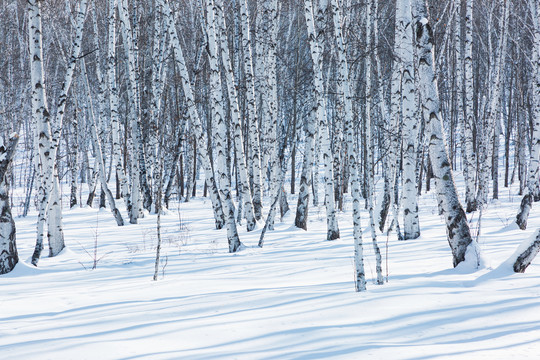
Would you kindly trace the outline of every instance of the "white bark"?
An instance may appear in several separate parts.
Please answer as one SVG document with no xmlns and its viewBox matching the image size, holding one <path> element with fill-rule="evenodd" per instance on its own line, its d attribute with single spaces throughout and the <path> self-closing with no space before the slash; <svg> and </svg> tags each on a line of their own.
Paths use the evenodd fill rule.
<svg viewBox="0 0 540 360">
<path fill-rule="evenodd" d="M 197 109 L 188 71 L 174 22 L 174 16 L 168 3 L 163 0 L 158 0 L 164 8 L 166 19 L 166 27 L 170 37 L 170 45 L 172 48 L 176 67 L 180 76 L 189 115 L 193 125 L 193 128 L 197 141 L 201 163 L 204 167 L 207 182 L 214 212 L 215 223 L 217 229 L 221 229 L 225 224 L 225 219 L 219 195 L 214 186 L 214 175 L 207 149 L 208 142 L 206 134 L 203 130 L 200 118 Z"/>
<path fill-rule="evenodd" d="M 371 79 L 372 65 L 370 55 L 366 59 L 366 112 L 366 134 L 365 138 L 367 151 L 367 187 L 367 192 L 368 208 L 370 220 L 370 229 L 373 248 L 376 260 L 376 274 L 377 278 L 376 283 L 380 285 L 384 283 L 382 272 L 382 259 L 380 250 L 377 241 L 374 213 L 374 165 L 373 158 L 375 150 L 372 138 L 371 121 L 372 123 L 371 110 L 371 91 L 372 93 Z M 367 48 L 371 48 L 371 40 L 373 12 L 373 8 L 371 0 L 367 3 L 367 7 L 366 38 L 366 44 Z"/>
<path fill-rule="evenodd" d="M 11 206 L 9 198 L 9 186 L 6 174 L 15 154 L 15 151 L 19 138 L 17 134 L 12 134 L 6 147 L 0 137 L 0 275 L 11 272 L 17 264 L 19 260 L 16 244 L 16 231 L 15 224 L 11 212 Z"/>
<path fill-rule="evenodd" d="M 465 36 L 465 54 L 464 65 L 465 87 L 465 113 L 466 117 L 463 128 L 464 136 L 465 155 L 464 163 L 466 178 L 465 177 L 466 187 L 466 208 L 467 212 L 476 211 L 477 207 L 476 194 L 476 182 L 475 180 L 477 171 L 476 156 L 473 140 L 473 125 L 475 121 L 474 110 L 474 103 L 473 64 L 472 60 L 473 52 L 473 6 L 474 0 L 466 0 L 466 18 L 465 27 L 466 31 Z"/>
<path fill-rule="evenodd" d="M 452 251 L 454 267 L 465 260 L 465 253 L 472 240 L 465 213 L 459 201 L 446 148 L 439 102 L 439 98 L 434 66 L 433 41 L 433 35 L 429 22 L 425 0 L 414 0 L 413 7 L 413 15 L 415 19 L 415 29 L 417 53 L 417 66 L 420 83 L 420 91 L 427 132 L 429 136 L 429 149 L 436 183 L 439 205 L 447 226 L 447 238 Z"/>
<path fill-rule="evenodd" d="M 486 126 L 482 139 L 484 150 L 482 154 L 478 195 L 478 199 L 481 206 L 487 203 L 489 192 L 489 182 L 492 176 L 491 166 L 493 153 L 493 141 L 500 136 L 496 131 L 498 127 L 494 122 L 500 122 L 500 105 L 502 73 L 504 66 L 504 62 L 506 55 L 508 32 L 509 8 L 510 0 L 500 0 L 503 7 L 503 12 L 499 22 L 499 28 L 501 32 L 498 47 L 495 63 L 492 69 L 492 74 L 490 83 L 493 84 L 489 104 L 487 105 L 486 122 Z"/>
<path fill-rule="evenodd" d="M 322 132 L 322 137 L 321 147 L 325 172 L 325 200 L 327 220 L 327 240 L 333 240 L 340 237 L 338 224 L 335 212 L 335 203 L 333 193 L 333 168 L 332 164 L 333 158 L 330 145 L 330 139 L 324 94 L 324 88 L 322 70 L 322 58 L 321 43 L 324 33 L 320 28 L 316 33 L 313 12 L 313 5 L 311 0 L 304 0 L 305 10 L 304 12 L 306 20 L 309 41 L 313 66 L 314 84 L 316 107 L 315 111 L 316 113 L 319 131 Z"/>
<path fill-rule="evenodd" d="M 540 167 L 539 160 L 540 154 L 540 70 L 538 67 L 540 64 L 540 22 L 539 18 L 540 0 L 529 0 L 529 6 L 533 21 L 533 53 L 534 75 L 533 80 L 535 84 L 533 88 L 533 128 L 527 180 L 527 186 L 525 189 L 525 193 L 522 199 L 519 212 L 516 217 L 516 224 L 524 231 L 527 226 L 528 217 L 534 201 L 538 201 L 540 197 L 540 183 L 539 185 Z M 523 147 L 521 145 L 518 152 L 521 158 L 521 163 L 525 163 Z M 521 139 L 520 144 L 525 141 Z"/>
<path fill-rule="evenodd" d="M 520 273 L 524 273 L 527 268 L 531 263 L 540 251 L 540 230 L 537 230 L 533 236 L 522 244 L 520 246 L 517 251 L 517 256 L 513 264 L 514 272 Z"/>
<path fill-rule="evenodd" d="M 131 162 L 131 198 L 132 208 L 130 214 L 130 223 L 136 224 L 139 218 L 143 216 L 141 205 L 141 190 L 146 189 L 140 181 L 145 177 L 141 172 L 141 167 L 144 166 L 144 156 L 141 154 L 142 150 L 142 141 L 139 126 L 140 111 L 139 94 L 137 82 L 136 65 L 134 42 L 130 20 L 128 16 L 128 5 L 127 0 L 120 0 L 118 4 L 118 11 L 124 45 L 127 56 L 127 69 L 129 82 L 127 88 L 128 97 L 131 105 L 129 114 L 129 118 L 131 134 L 131 153 L 132 157 Z M 148 206 L 145 202 L 145 208 Z"/>
<path fill-rule="evenodd" d="M 358 160 L 356 148 L 354 145 L 354 129 L 353 110 L 348 67 L 342 29 L 341 25 L 342 19 L 338 0 L 331 0 L 335 38 L 337 47 L 339 78 L 338 84 L 342 85 L 339 90 L 344 102 L 345 107 L 344 112 L 346 133 L 348 164 L 350 168 L 351 189 L 351 193 L 353 200 L 353 225 L 355 272 L 355 286 L 357 291 L 366 291 L 366 285 L 363 255 L 362 233 L 361 224 L 361 195 L 357 168 Z"/>
<path fill-rule="evenodd" d="M 55 165 L 56 157 L 68 93 L 70 88 L 76 63 L 79 57 L 81 46 L 84 21 L 87 7 L 87 0 L 81 1 L 77 8 L 75 37 L 73 43 L 71 56 L 69 60 L 57 103 L 54 131 L 52 129 L 47 103 L 44 80 L 41 17 L 41 0 L 29 0 L 28 5 L 30 56 L 31 60 L 32 104 L 33 121 L 36 126 L 36 137 L 38 142 L 40 183 L 38 195 L 39 201 L 36 244 L 34 253 L 32 257 L 32 264 L 37 265 L 43 246 L 43 234 L 46 222 L 48 226 L 49 256 L 56 256 L 65 247 L 62 222 L 61 203 L 57 171 Z"/>
<path fill-rule="evenodd" d="M 258 122 L 259 122 L 255 87 L 251 38 L 250 24 L 247 0 L 239 0 L 240 4 L 242 33 L 242 42 L 245 84 L 246 83 L 247 121 L 249 125 L 248 137 L 250 152 L 250 157 L 249 161 L 252 175 L 252 189 L 253 195 L 252 199 L 255 216 L 257 220 L 261 219 L 262 213 L 262 194 L 261 171 L 261 166 Z"/>
<path fill-rule="evenodd" d="M 123 226 L 124 222 L 119 210 L 117 209 L 114 197 L 107 184 L 107 175 L 105 167 L 105 162 L 102 150 L 101 143 L 97 128 L 91 99 L 90 86 L 86 70 L 85 62 L 83 58 L 81 69 L 81 76 L 84 78 L 90 106 L 89 112 L 90 116 L 90 122 L 91 136 L 96 156 L 96 165 L 98 169 L 99 177 L 101 183 L 101 187 L 105 194 L 110 207 L 118 226 Z M 99 109 L 98 113 L 102 114 L 103 113 L 102 109 Z"/>
<path fill-rule="evenodd" d="M 532 15 L 533 20 L 534 38 L 534 52 L 536 53 L 534 65 L 534 81 L 535 83 L 533 95 L 533 127 L 532 142 L 528 178 L 528 187 L 529 193 L 533 196 L 533 200 L 536 201 L 540 200 L 540 116 L 540 34 L 540 21 L 539 16 L 540 4 L 540 0 L 535 0 L 535 6 L 531 6 L 534 12 Z"/>
<path fill-rule="evenodd" d="M 133 207 L 128 182 L 122 164 L 120 137 L 119 115 L 118 108 L 118 92 L 116 80 L 116 16 L 117 0 L 108 0 L 108 42 L 107 65 L 107 70 L 110 114 L 112 146 L 112 164 L 115 168 L 117 177 L 119 181 L 122 193 L 129 216 L 133 213 Z"/>
<path fill-rule="evenodd" d="M 227 162 L 227 139 L 228 131 L 223 106 L 223 98 L 220 72 L 218 58 L 218 46 L 216 36 L 215 4 L 213 0 L 206 0 L 207 16 L 208 48 L 210 75 L 210 98 L 212 122 L 215 129 L 213 143 L 216 150 L 215 164 L 217 176 L 217 184 L 224 209 L 229 247 L 229 252 L 235 252 L 239 250 L 242 245 L 238 236 L 234 213 L 234 207 L 232 199 L 230 179 L 229 178 Z"/>
<path fill-rule="evenodd" d="M 244 151 L 244 143 L 242 131 L 242 125 L 238 100 L 237 87 L 232 67 L 228 46 L 226 25 L 222 8 L 223 4 L 222 0 L 215 0 L 216 10 L 217 29 L 216 32 L 219 36 L 222 62 L 224 69 L 230 107 L 230 111 L 232 131 L 239 182 L 239 188 L 244 205 L 245 216 L 246 220 L 246 227 L 248 232 L 254 230 L 256 225 L 256 221 L 251 194 Z"/>
<path fill-rule="evenodd" d="M 410 0 L 399 0 L 396 9 L 396 23 L 401 23 L 395 27 L 400 33 L 396 35 L 396 39 L 399 35 L 400 44 L 396 46 L 396 51 L 397 61 L 401 62 L 402 71 L 401 86 L 401 98 L 403 122 L 403 130 L 402 134 L 403 148 L 403 184 L 402 201 L 404 217 L 403 224 L 403 234 L 404 240 L 418 238 L 420 233 L 418 210 L 416 174 L 418 126 L 416 94 L 416 89 L 414 77 L 414 51 L 412 38 L 413 34 Z"/>
<path fill-rule="evenodd" d="M 402 110 L 401 103 L 402 99 L 401 88 L 403 73 L 403 64 L 397 56 L 404 51 L 400 49 L 402 45 L 401 34 L 405 33 L 404 23 L 400 21 L 396 21 L 394 53 L 397 53 L 392 66 L 391 91 L 390 116 L 386 125 L 389 133 L 388 155 L 390 192 L 390 205 L 392 209 L 394 226 L 399 240 L 403 240 L 399 224 L 399 208 L 398 203 L 400 199 L 395 195 L 399 193 L 398 185 L 399 173 L 399 166 L 401 147 Z"/>
</svg>

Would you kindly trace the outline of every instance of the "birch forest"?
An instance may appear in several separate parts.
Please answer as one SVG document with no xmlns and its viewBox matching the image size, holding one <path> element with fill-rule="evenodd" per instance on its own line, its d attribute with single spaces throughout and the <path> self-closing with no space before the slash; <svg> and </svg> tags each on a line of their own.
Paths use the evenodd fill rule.
<svg viewBox="0 0 540 360">
<path fill-rule="evenodd" d="M 63 215 L 76 207 L 106 208 L 118 227 L 129 227 L 156 213 L 159 239 L 160 216 L 174 203 L 208 198 L 215 229 L 224 229 L 230 254 L 245 250 L 242 234 L 258 231 L 258 247 L 262 248 L 278 222 L 286 221 L 298 229 L 309 230 L 314 209 L 321 208 L 327 235 L 317 241 L 333 241 L 344 237 L 339 221 L 345 217 L 354 224 L 352 232 L 355 290 L 366 291 L 364 254 L 368 246 L 375 256 L 376 284 L 384 284 L 383 249 L 387 236 L 404 241 L 416 239 L 422 235 L 423 219 L 419 214 L 418 197 L 430 192 L 435 193 L 441 232 L 445 231 L 452 258 L 454 268 L 464 261 L 480 264 L 480 249 L 476 242 L 482 231 L 481 215 L 512 186 L 517 187 L 520 204 L 510 220 L 524 231 L 540 200 L 540 0 L 265 0 L 203 0 L 197 1 L 131 0 L 0 0 L 0 122 L 2 138 L 0 150 L 0 274 L 8 274 L 19 261 L 14 218 L 36 213 L 32 265 L 39 267 L 42 257 L 54 257 L 74 244 L 64 231 Z M 513 265 L 515 272 L 524 272 L 540 249 L 540 235 L 523 246 Z M 160 255 L 160 242 L 156 251 L 156 274 Z"/>
</svg>

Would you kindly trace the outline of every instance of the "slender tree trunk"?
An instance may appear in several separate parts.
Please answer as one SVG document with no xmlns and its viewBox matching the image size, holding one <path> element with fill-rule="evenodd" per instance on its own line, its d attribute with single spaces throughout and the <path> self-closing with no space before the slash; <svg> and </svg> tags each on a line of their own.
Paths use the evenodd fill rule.
<svg viewBox="0 0 540 360">
<path fill-rule="evenodd" d="M 216 158 L 215 158 L 217 178 L 217 184 L 223 204 L 227 229 L 227 234 L 229 245 L 229 252 L 236 252 L 241 248 L 242 244 L 238 236 L 234 213 L 234 208 L 231 191 L 231 184 L 229 176 L 227 156 L 228 155 L 227 144 L 227 129 L 226 120 L 224 116 L 222 87 L 221 82 L 218 58 L 218 47 L 215 28 L 217 21 L 215 18 L 215 4 L 213 0 L 206 0 L 207 14 L 208 40 L 208 49 L 210 72 L 210 102 L 212 118 L 212 122 L 214 127 L 214 144 L 216 151 Z"/>
<path fill-rule="evenodd" d="M 239 190 L 244 204 L 247 231 L 251 231 L 255 229 L 256 221 L 249 182 L 247 168 L 244 151 L 244 143 L 242 131 L 242 123 L 241 123 L 236 81 L 235 80 L 228 48 L 227 31 L 225 20 L 222 8 L 223 6 L 222 0 L 215 0 L 217 15 L 216 13 L 217 27 L 216 34 L 217 32 L 220 44 L 222 62 L 224 69 L 230 107 L 231 123 L 238 177 Z"/>
<path fill-rule="evenodd" d="M 164 0 L 158 0 L 163 4 L 165 11 L 167 27 L 169 34 L 170 42 L 173 52 L 175 64 L 180 76 L 189 115 L 192 121 L 193 129 L 199 145 L 199 155 L 205 170 L 206 180 L 209 184 L 210 196 L 214 212 L 215 224 L 217 229 L 221 229 L 225 224 L 225 219 L 220 198 L 217 189 L 213 185 L 215 181 L 211 162 L 207 147 L 208 142 L 205 131 L 203 131 L 201 121 L 197 109 L 195 100 L 190 81 L 189 74 L 180 44 L 176 28 L 174 24 L 174 16 L 167 1 L 163 3 Z"/>
<path fill-rule="evenodd" d="M 7 181 L 7 172 L 15 154 L 15 151 L 19 138 L 17 134 L 12 134 L 6 147 L 0 139 L 0 216 L 0 275 L 11 272 L 15 267 L 19 260 L 16 243 L 16 227 L 11 212 L 11 206 L 9 198 L 9 185 Z"/>
<path fill-rule="evenodd" d="M 396 30 L 400 33 L 395 35 L 400 37 L 400 45 L 396 47 L 396 53 L 398 58 L 401 63 L 402 72 L 401 87 L 401 98 L 403 122 L 403 189 L 402 201 L 404 215 L 403 226 L 403 234 L 404 240 L 418 238 L 420 235 L 416 181 L 417 146 L 418 126 L 415 79 L 414 78 L 414 51 L 412 38 L 413 34 L 410 0 L 400 0 L 396 9 Z"/>
<path fill-rule="evenodd" d="M 133 206 L 128 183 L 124 169 L 122 165 L 122 159 L 120 137 L 119 110 L 118 109 L 118 90 L 116 80 L 116 16 L 117 0 L 108 0 L 108 42 L 107 65 L 108 88 L 111 129 L 112 147 L 112 163 L 116 171 L 116 177 L 118 185 L 117 190 L 120 189 L 126 205 L 127 211 L 131 219 L 133 212 Z"/>
<path fill-rule="evenodd" d="M 465 213 L 459 201 L 445 144 L 442 120 L 440 113 L 439 98 L 434 66 L 433 41 L 433 34 L 429 23 L 426 3 L 422 0 L 414 0 L 413 15 L 416 21 L 415 28 L 418 72 L 420 81 L 420 90 L 427 132 L 429 136 L 429 148 L 437 189 L 437 196 L 447 227 L 447 238 L 452 251 L 454 267 L 464 261 L 467 248 L 472 242 L 469 228 Z"/>
<path fill-rule="evenodd" d="M 333 180 L 333 157 L 330 145 L 330 139 L 329 128 L 326 110 L 326 102 L 324 96 L 324 89 L 322 71 L 322 55 L 321 40 L 323 42 L 324 32 L 321 28 L 316 31 L 313 15 L 313 6 L 311 0 L 304 0 L 305 10 L 305 14 L 308 32 L 314 76 L 314 89 L 316 105 L 315 112 L 317 117 L 319 133 L 321 131 L 321 144 L 323 160 L 325 172 L 325 200 L 327 220 L 327 240 L 333 240 L 340 237 L 338 224 L 335 212 L 335 202 L 333 194 L 334 189 Z"/>
<path fill-rule="evenodd" d="M 361 198 L 360 187 L 357 168 L 358 164 L 357 150 L 354 144 L 354 123 L 351 88 L 346 53 L 341 24 L 342 24 L 342 18 L 338 0 L 332 0 L 331 4 L 333 16 L 334 31 L 337 48 L 339 74 L 340 94 L 343 98 L 345 107 L 344 112 L 346 132 L 347 150 L 348 164 L 350 168 L 351 189 L 351 193 L 353 200 L 353 226 L 354 248 L 355 278 L 355 285 L 356 291 L 366 291 L 366 285 L 363 254 L 362 232 L 361 225 Z"/>
<path fill-rule="evenodd" d="M 255 217 L 258 221 L 262 216 L 262 194 L 261 171 L 260 146 L 259 141 L 259 129 L 258 125 L 259 121 L 256 97 L 253 63 L 250 22 L 250 17 L 247 0 L 239 0 L 240 5 L 242 32 L 242 42 L 244 70 L 244 76 L 246 87 L 247 118 L 248 128 L 248 133 L 250 152 L 250 157 L 249 161 L 252 175 L 252 199 Z"/>
<path fill-rule="evenodd" d="M 477 172 L 476 157 L 473 140 L 473 129 L 475 121 L 474 107 L 473 58 L 473 6 L 474 0 L 466 0 L 465 41 L 464 73 L 465 77 L 465 110 L 466 118 L 464 122 L 463 131 L 464 132 L 465 160 L 464 164 L 466 177 L 465 179 L 466 187 L 466 211 L 469 213 L 477 210 L 476 191 L 476 176 Z"/>
</svg>

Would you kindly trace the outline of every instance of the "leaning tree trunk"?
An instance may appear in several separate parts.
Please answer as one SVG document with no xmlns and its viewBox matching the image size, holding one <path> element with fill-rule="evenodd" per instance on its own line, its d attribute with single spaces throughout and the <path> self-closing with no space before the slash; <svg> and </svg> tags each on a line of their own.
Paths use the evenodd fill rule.
<svg viewBox="0 0 540 360">
<path fill-rule="evenodd" d="M 465 213 L 459 201 L 445 144 L 442 119 L 440 113 L 440 104 L 434 66 L 433 39 L 433 34 L 428 18 L 427 8 L 425 0 L 414 0 L 413 12 L 416 22 L 415 27 L 417 58 L 417 64 L 420 83 L 420 91 L 427 132 L 429 137 L 429 150 L 436 182 L 438 202 L 447 226 L 447 237 L 453 256 L 453 265 L 455 266 L 464 261 L 467 248 L 472 242 L 469 228 Z"/>
<path fill-rule="evenodd" d="M 19 139 L 18 134 L 12 134 L 7 147 L 4 146 L 1 137 L 0 154 L 0 241 L 0 275 L 8 273 L 12 271 L 19 260 L 16 244 L 16 227 L 11 212 L 11 207 L 9 199 L 9 187 L 6 174 L 15 154 L 15 149 Z"/>
<path fill-rule="evenodd" d="M 164 6 L 166 19 L 166 26 L 169 33 L 170 41 L 170 45 L 173 51 L 175 65 L 177 68 L 181 81 L 188 112 L 193 125 L 193 130 L 197 139 L 197 143 L 199 146 L 199 154 L 201 163 L 204 166 L 206 179 L 210 193 L 210 198 L 213 206 L 216 229 L 221 229 L 225 224 L 225 219 L 219 194 L 214 185 L 214 174 L 207 148 L 208 143 L 205 130 L 203 132 L 201 121 L 197 109 L 194 95 L 191 86 L 189 74 L 183 54 L 174 21 L 174 16 L 168 3 L 163 0 L 157 0 Z"/>
<path fill-rule="evenodd" d="M 520 273 L 524 273 L 527 268 L 531 263 L 540 251 L 540 229 L 535 232 L 535 233 L 531 238 L 527 240 L 524 244 L 520 245 L 520 249 L 522 250 L 518 255 L 513 265 L 514 272 Z"/>
</svg>

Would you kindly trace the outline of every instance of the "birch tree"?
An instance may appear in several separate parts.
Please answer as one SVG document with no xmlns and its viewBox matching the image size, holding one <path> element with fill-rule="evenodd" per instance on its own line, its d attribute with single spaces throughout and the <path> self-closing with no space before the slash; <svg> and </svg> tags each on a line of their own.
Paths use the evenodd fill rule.
<svg viewBox="0 0 540 360">
<path fill-rule="evenodd" d="M 401 64 L 402 73 L 401 84 L 401 100 L 403 123 L 403 189 L 402 200 L 404 216 L 403 225 L 403 234 L 404 240 L 418 238 L 420 235 L 420 230 L 418 212 L 416 170 L 417 154 L 418 120 L 417 115 L 416 92 L 414 66 L 414 51 L 412 38 L 413 34 L 410 0 L 401 0 L 397 2 L 396 11 L 396 29 L 400 33 L 395 35 L 400 37 L 400 44 L 396 46 L 396 55 Z"/>
<path fill-rule="evenodd" d="M 190 78 L 178 36 L 174 21 L 174 16 L 168 2 L 162 0 L 158 0 L 164 8 L 166 19 L 166 27 L 170 37 L 170 44 L 173 53 L 175 65 L 179 73 L 189 116 L 193 124 L 195 136 L 199 145 L 199 155 L 205 171 L 207 185 L 210 190 L 210 197 L 212 204 L 216 229 L 221 229 L 225 224 L 225 216 L 223 212 L 221 200 L 215 185 L 214 175 L 209 155 L 206 147 L 208 143 L 205 131 L 203 131 L 201 121 L 197 109 L 194 95 L 192 90 Z"/>
<path fill-rule="evenodd" d="M 250 17 L 247 0 L 239 0 L 240 5 L 241 19 L 242 49 L 243 56 L 244 74 L 245 79 L 247 104 L 246 119 L 249 125 L 248 137 L 249 143 L 249 165 L 252 176 L 252 199 L 255 217 L 257 220 L 261 219 L 262 213 L 262 194 L 261 171 L 260 146 L 259 139 L 259 129 L 258 125 L 259 121 L 256 97 L 252 50 L 250 22 Z"/>
<path fill-rule="evenodd" d="M 7 181 L 7 173 L 11 163 L 15 155 L 15 150 L 20 137 L 14 133 L 10 137 L 8 144 L 4 145 L 2 137 L 0 140 L 0 227 L 0 275 L 11 272 L 15 267 L 19 260 L 16 243 L 16 229 L 14 220 L 12 216 L 9 195 L 9 185 Z"/>
<path fill-rule="evenodd" d="M 476 211 L 477 207 L 476 194 L 476 182 L 475 180 L 477 171 L 476 156 L 473 140 L 473 128 L 475 120 L 474 107 L 473 47 L 473 6 L 474 0 L 466 0 L 465 37 L 465 56 L 464 60 L 465 92 L 465 112 L 466 116 L 463 127 L 465 154 L 464 160 L 466 192 L 466 212 L 471 212 Z"/>
<path fill-rule="evenodd" d="M 327 222 L 327 240 L 333 240 L 339 238 L 339 229 L 335 213 L 335 202 L 333 194 L 333 156 L 331 152 L 329 131 L 324 94 L 324 88 L 322 70 L 322 53 L 320 43 L 324 34 L 321 29 L 315 30 L 315 23 L 313 13 L 313 5 L 311 0 L 304 0 L 305 11 L 304 12 L 306 20 L 309 41 L 310 45 L 313 68 L 313 78 L 315 98 L 315 107 L 314 111 L 317 118 L 318 125 L 318 129 L 322 134 L 321 144 L 325 173 L 325 199 Z"/>
<path fill-rule="evenodd" d="M 433 35 L 428 16 L 425 0 L 414 0 L 412 4 L 413 14 L 415 21 L 415 36 L 417 56 L 416 64 L 419 77 L 423 113 L 429 138 L 429 150 L 436 182 L 438 203 L 446 223 L 447 231 L 447 237 L 453 256 L 453 265 L 456 266 L 465 260 L 465 254 L 472 241 L 468 224 L 465 213 L 459 201 L 447 152 L 445 143 L 442 120 L 440 113 L 439 97 L 434 68 Z"/>
<path fill-rule="evenodd" d="M 341 85 L 339 96 L 343 96 L 344 110 L 344 116 L 346 131 L 347 150 L 348 164 L 350 168 L 351 189 L 351 193 L 353 200 L 353 226 L 354 248 L 355 278 L 355 285 L 356 291 L 366 291 L 366 285 L 363 254 L 362 232 L 361 223 L 361 194 L 358 173 L 358 159 L 357 150 L 354 144 L 354 126 L 352 96 L 349 73 L 342 27 L 342 18 L 338 0 L 331 0 L 331 3 L 334 31 L 337 47 L 339 79 L 338 84 Z"/>
<path fill-rule="evenodd" d="M 130 188 L 121 161 L 122 156 L 121 152 L 119 114 L 118 108 L 119 104 L 117 83 L 116 78 L 116 22 L 117 0 L 108 0 L 108 15 L 107 70 L 110 117 L 112 146 L 112 164 L 115 169 L 116 176 L 121 188 L 122 194 L 130 219 L 134 216 Z"/>
<path fill-rule="evenodd" d="M 536 0 L 529 0 L 529 7 L 531 12 L 533 25 L 533 79 L 534 83 L 532 96 L 533 104 L 532 120 L 533 124 L 532 139 L 528 169 L 527 186 L 520 205 L 520 209 L 516 217 L 516 222 L 520 229 L 526 230 L 528 218 L 533 202 L 540 200 L 540 188 L 539 184 L 540 168 L 540 78 L 540 72 L 539 68 L 540 62 L 540 22 L 539 17 L 540 1 Z"/>
<path fill-rule="evenodd" d="M 226 84 L 230 106 L 230 111 L 232 131 L 237 167 L 237 171 L 239 176 L 239 188 L 241 193 L 241 197 L 244 202 L 244 207 L 247 231 L 251 231 L 255 229 L 256 221 L 252 200 L 244 151 L 244 141 L 242 131 L 242 125 L 240 117 L 240 112 L 238 100 L 237 87 L 232 67 L 228 46 L 226 25 L 223 10 L 223 5 L 222 0 L 214 0 L 215 6 L 217 12 L 216 17 L 217 22 L 216 31 L 220 43 L 221 57 L 225 75 Z"/>
<path fill-rule="evenodd" d="M 210 70 L 210 101 L 212 121 L 214 128 L 214 144 L 216 151 L 215 165 L 217 176 L 217 184 L 224 209 L 229 247 L 229 252 L 235 252 L 239 250 L 242 245 L 238 236 L 234 212 L 234 207 L 231 192 L 231 186 L 227 166 L 227 129 L 226 120 L 224 115 L 222 87 L 221 82 L 221 74 L 218 61 L 218 46 L 216 36 L 215 4 L 213 0 L 206 0 L 208 36 L 208 54 Z"/>
<path fill-rule="evenodd" d="M 65 247 L 62 220 L 62 212 L 57 168 L 55 163 L 65 111 L 68 94 L 72 81 L 76 63 L 79 57 L 82 41 L 83 29 L 87 6 L 87 0 L 80 1 L 76 10 L 76 29 L 71 53 L 62 85 L 59 93 L 53 125 L 48 108 L 45 87 L 43 64 L 42 28 L 41 23 L 41 0 L 28 1 L 29 31 L 30 54 L 31 60 L 32 104 L 33 122 L 35 126 L 35 135 L 37 139 L 39 154 L 39 162 L 38 167 L 41 180 L 39 187 L 39 210 L 37 226 L 37 237 L 35 249 L 32 258 L 32 263 L 36 267 L 43 247 L 43 235 L 45 224 L 48 224 L 49 256 L 56 256 Z"/>
</svg>

